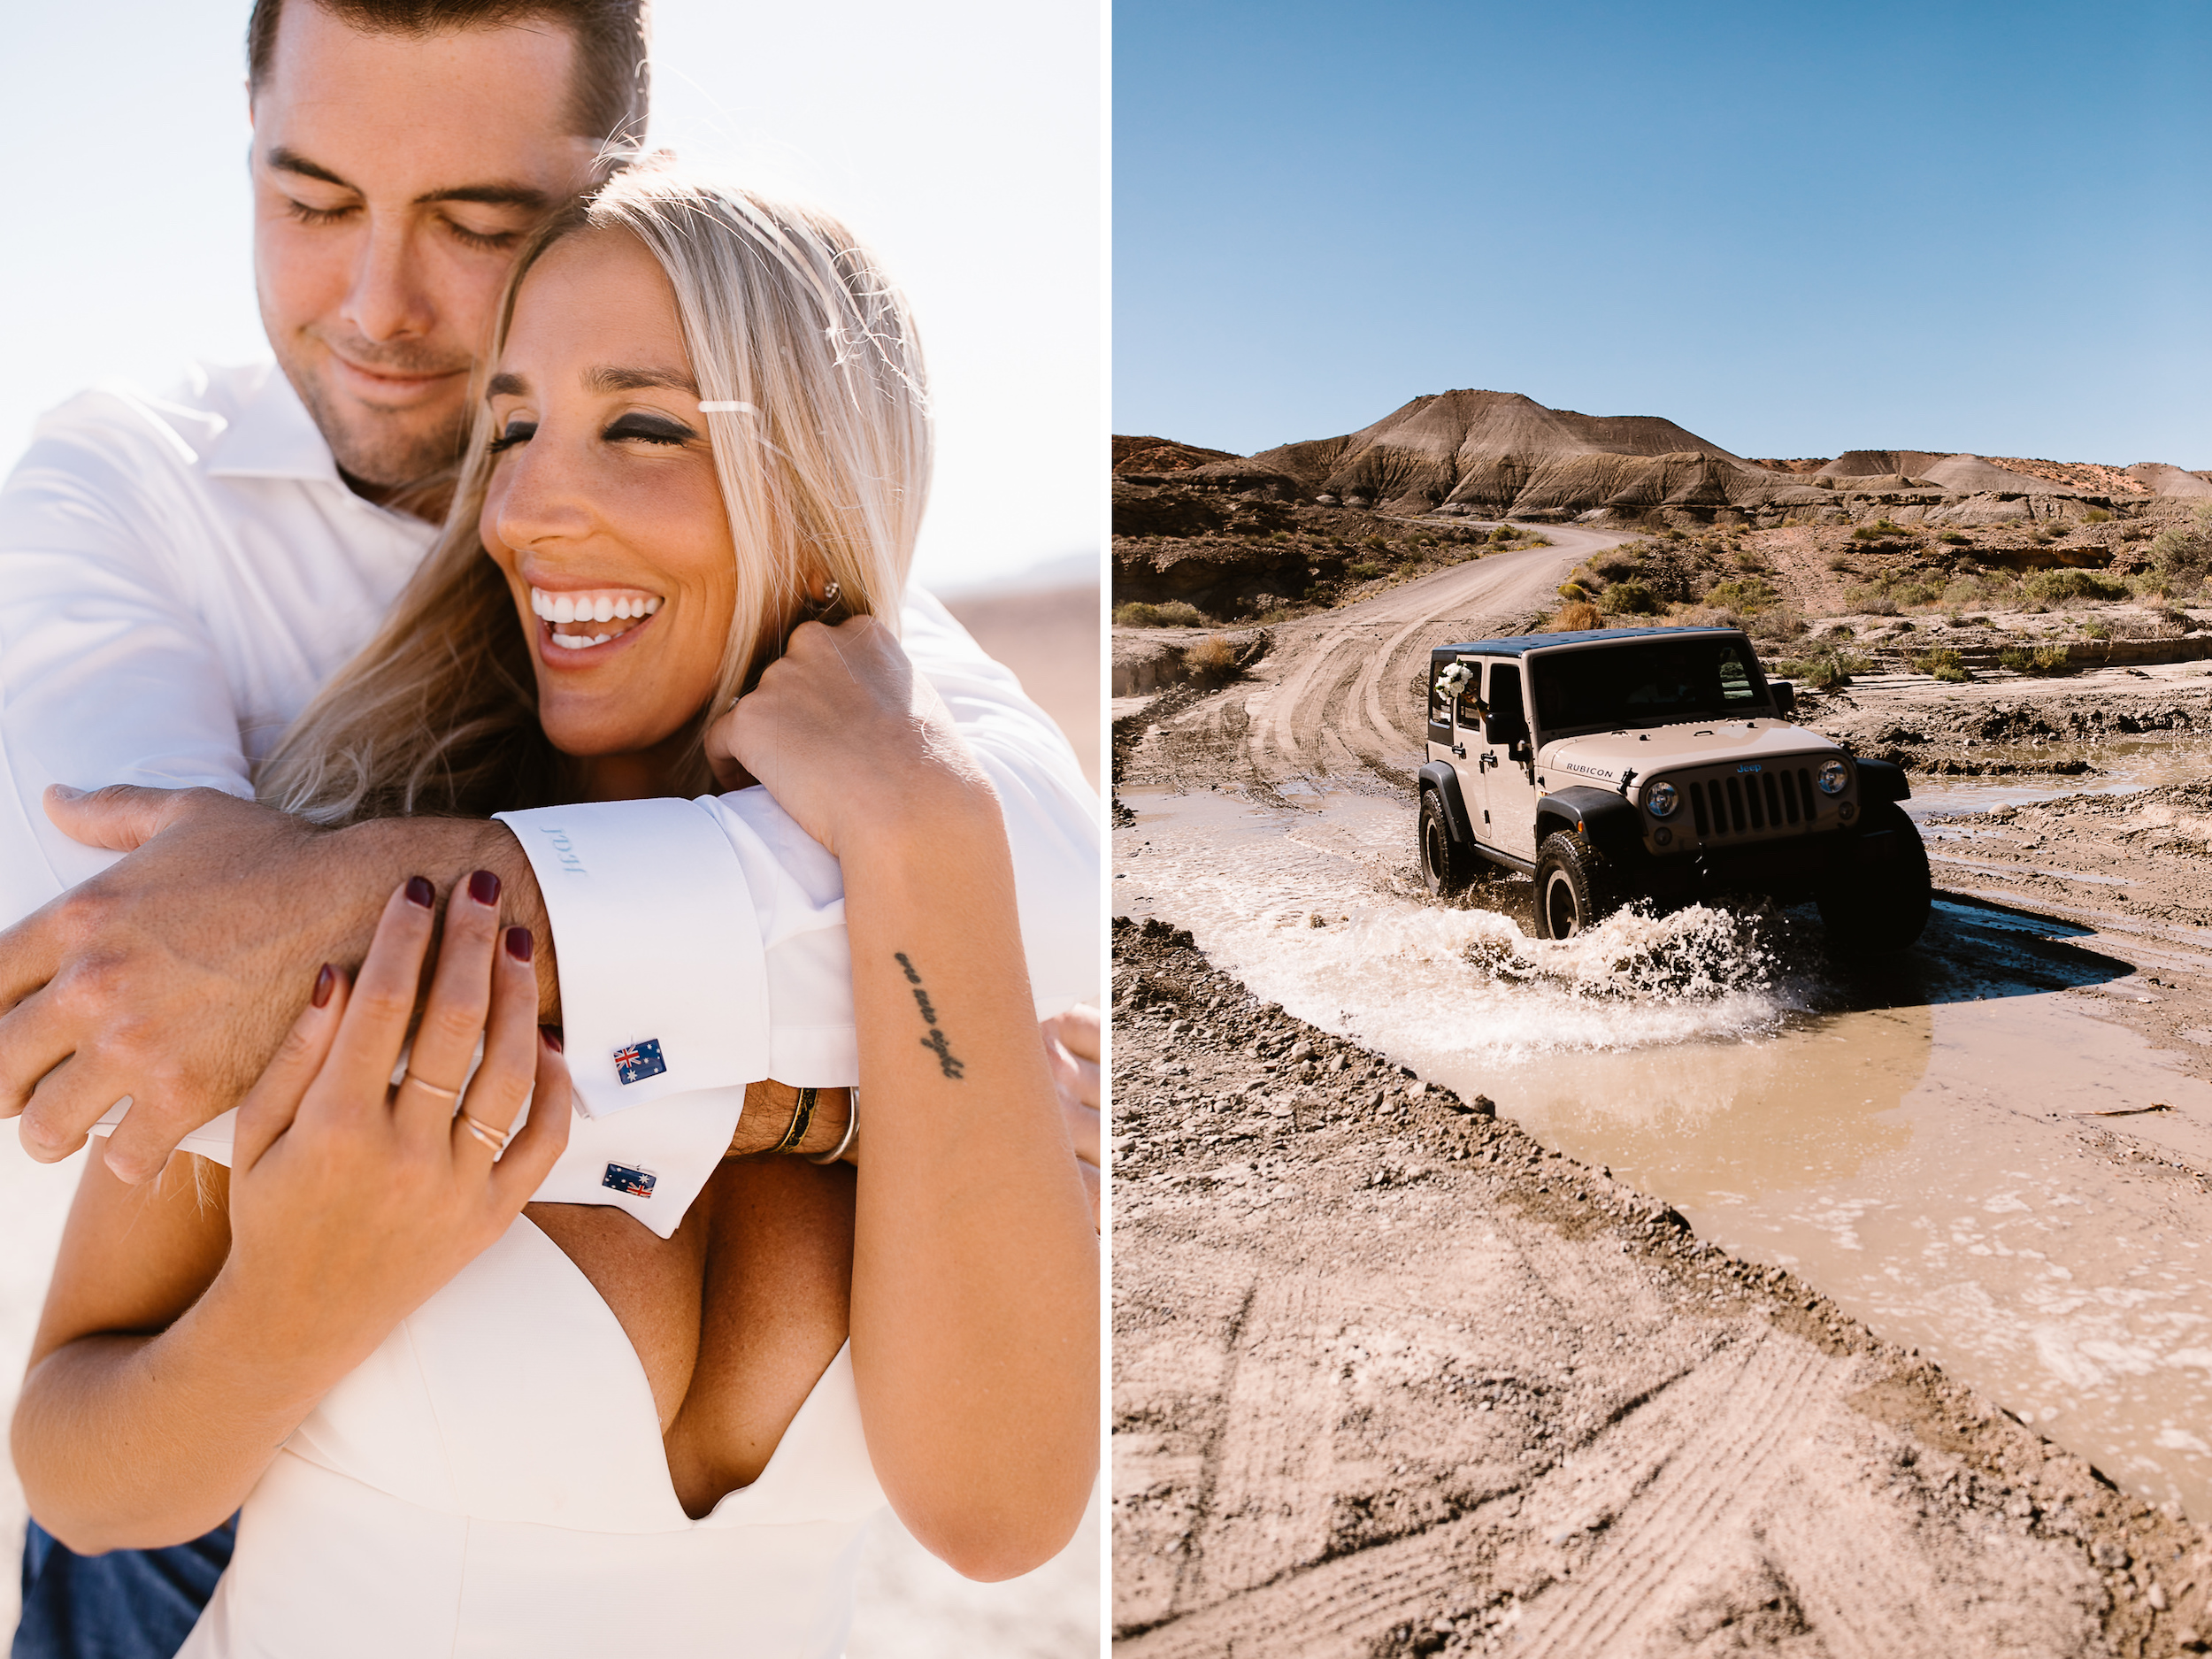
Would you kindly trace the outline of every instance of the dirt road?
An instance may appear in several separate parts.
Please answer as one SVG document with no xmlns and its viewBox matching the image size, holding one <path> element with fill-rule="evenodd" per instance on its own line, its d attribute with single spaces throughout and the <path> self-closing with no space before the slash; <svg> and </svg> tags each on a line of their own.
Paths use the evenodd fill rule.
<svg viewBox="0 0 2212 1659">
<path fill-rule="evenodd" d="M 1125 780 L 1212 783 L 1230 779 L 1265 789 L 1289 780 L 1370 772 L 1396 787 L 1410 785 L 1406 759 L 1422 751 L 1423 733 L 1405 724 L 1420 704 L 1408 688 L 1424 678 L 1430 647 L 1512 625 L 1559 603 L 1555 589 L 1576 564 L 1626 536 L 1569 527 L 1546 527 L 1552 546 L 1486 557 L 1412 580 L 1359 603 L 1282 624 L 1253 679 L 1207 701 L 1189 722 L 1170 722 L 1124 773 Z"/>
</svg>

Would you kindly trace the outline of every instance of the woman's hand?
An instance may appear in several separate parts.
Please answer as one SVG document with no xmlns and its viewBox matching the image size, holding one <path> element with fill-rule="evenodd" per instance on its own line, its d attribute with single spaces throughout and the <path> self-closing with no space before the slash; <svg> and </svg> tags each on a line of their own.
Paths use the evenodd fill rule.
<svg viewBox="0 0 2212 1659">
<path fill-rule="evenodd" d="M 1097 1007 L 1079 1003 L 1043 1023 L 1048 1064 L 1089 1200 L 1094 1224 L 1100 1220 L 1102 1179 L 1100 1162 L 1102 1018 Z"/>
<path fill-rule="evenodd" d="M 784 655 L 764 671 L 756 689 L 708 726 L 704 747 L 719 782 L 733 789 L 749 779 L 761 784 L 807 833 L 834 855 L 849 847 L 858 831 L 926 829 L 932 818 L 959 803 L 996 803 L 987 778 L 960 738 L 950 715 L 929 683 L 918 675 L 892 633 L 873 618 L 858 617 L 831 626 L 807 621 L 793 630 Z"/>
<path fill-rule="evenodd" d="M 391 895 L 356 984 L 326 967 L 312 1002 L 240 1110 L 229 1189 L 233 1250 L 217 1288 L 249 1300 L 297 1349 L 350 1368 L 461 1268 L 500 1237 L 553 1165 L 567 1138 L 572 1098 L 565 1062 L 536 1025 L 537 995 L 528 931 L 514 927 L 497 941 L 497 884 L 480 879 L 490 898 L 457 891 L 449 904 L 435 974 L 403 1083 L 388 1086 L 408 1030 L 434 920 L 430 885 L 418 877 Z M 529 1118 L 501 1155 L 495 1148 L 529 1100 Z M 467 1074 L 480 1037 L 484 1057 L 472 1079 Z"/>
</svg>

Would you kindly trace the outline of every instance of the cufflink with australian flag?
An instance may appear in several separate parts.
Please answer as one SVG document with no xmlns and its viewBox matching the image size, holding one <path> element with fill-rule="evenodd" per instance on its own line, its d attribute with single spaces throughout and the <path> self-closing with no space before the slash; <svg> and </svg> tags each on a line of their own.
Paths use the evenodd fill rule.
<svg viewBox="0 0 2212 1659">
<path fill-rule="evenodd" d="M 666 1072 L 667 1065 L 663 1056 L 660 1040 L 647 1040 L 617 1048 L 613 1056 L 619 1081 L 625 1087 Z"/>
</svg>

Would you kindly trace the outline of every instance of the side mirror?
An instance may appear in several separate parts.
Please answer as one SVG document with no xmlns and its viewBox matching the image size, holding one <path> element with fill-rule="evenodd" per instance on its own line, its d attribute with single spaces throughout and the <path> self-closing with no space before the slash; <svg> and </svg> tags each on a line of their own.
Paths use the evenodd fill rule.
<svg viewBox="0 0 2212 1659">
<path fill-rule="evenodd" d="M 1784 719 L 1793 718 L 1797 711 L 1797 702 L 1793 683 L 1787 681 L 1769 682 L 1778 713 Z"/>
<path fill-rule="evenodd" d="M 1486 721 L 1486 740 L 1493 744 L 1511 747 L 1524 744 L 1529 736 L 1525 721 L 1511 714 L 1489 716 Z"/>
<path fill-rule="evenodd" d="M 1532 758 L 1526 736 L 1513 739 L 1509 749 L 1509 758 L 1515 763 L 1527 763 Z"/>
</svg>

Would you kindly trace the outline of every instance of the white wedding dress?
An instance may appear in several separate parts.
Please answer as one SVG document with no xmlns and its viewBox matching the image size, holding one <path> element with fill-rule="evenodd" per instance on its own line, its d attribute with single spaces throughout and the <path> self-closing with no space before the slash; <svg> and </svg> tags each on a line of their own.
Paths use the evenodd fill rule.
<svg viewBox="0 0 2212 1659">
<path fill-rule="evenodd" d="M 242 1506 L 234 1557 L 179 1659 L 459 1659 L 723 1655 L 836 1659 L 849 1624 L 856 1556 L 866 1525 L 887 1505 L 865 1446 L 849 1354 L 842 1348 L 807 1397 L 760 1477 L 693 1521 L 673 1491 L 648 1376 L 613 1312 L 566 1254 L 525 1216 L 503 1237 L 406 1320 L 299 1425 Z M 563 1164 L 605 1156 L 595 1142 L 620 1133 L 620 1121 L 577 1118 Z"/>
</svg>

